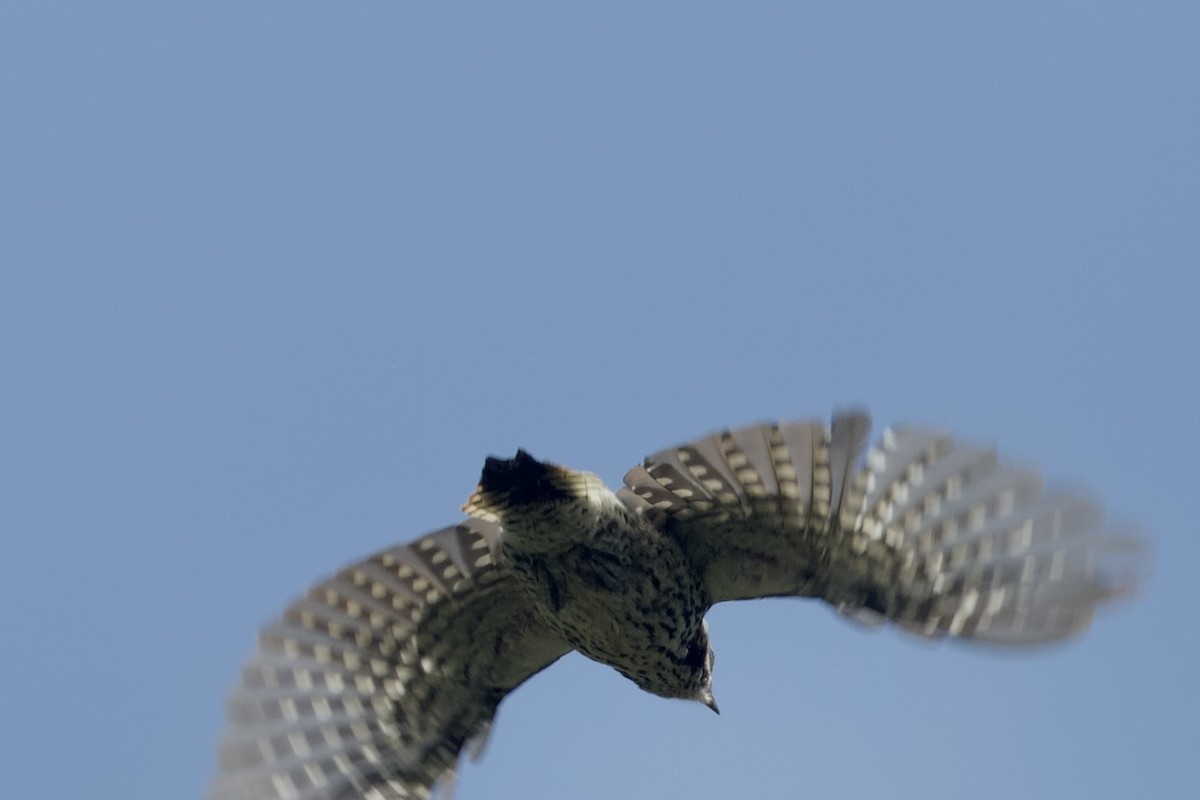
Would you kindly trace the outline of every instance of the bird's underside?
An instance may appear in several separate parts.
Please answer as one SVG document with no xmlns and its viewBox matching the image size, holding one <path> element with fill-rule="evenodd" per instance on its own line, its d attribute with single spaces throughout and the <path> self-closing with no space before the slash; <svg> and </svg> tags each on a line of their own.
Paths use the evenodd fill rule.
<svg viewBox="0 0 1200 800">
<path fill-rule="evenodd" d="M 485 738 L 499 702 L 518 685 L 573 649 L 612 667 L 655 694 L 701 700 L 715 709 L 711 689 L 712 655 L 702 617 L 715 602 L 770 596 L 817 596 L 851 617 L 890 621 L 920 635 L 1019 645 L 1059 640 L 1086 628 L 1099 604 L 1135 588 L 1138 542 L 1106 532 L 1098 506 L 1082 495 L 1047 493 L 1037 473 L 999 460 L 992 449 L 966 445 L 937 430 L 890 429 L 863 460 L 870 420 L 862 413 L 842 413 L 829 425 L 812 421 L 760 425 L 720 433 L 652 455 L 625 476 L 625 487 L 613 494 L 593 475 L 537 461 L 522 451 L 513 459 L 488 459 L 476 491 L 464 507 L 472 519 L 369 557 L 316 586 L 265 629 L 228 707 L 230 726 L 220 746 L 220 773 L 210 793 L 211 800 L 394 800 L 427 797 L 450 786 L 460 754 Z"/>
</svg>

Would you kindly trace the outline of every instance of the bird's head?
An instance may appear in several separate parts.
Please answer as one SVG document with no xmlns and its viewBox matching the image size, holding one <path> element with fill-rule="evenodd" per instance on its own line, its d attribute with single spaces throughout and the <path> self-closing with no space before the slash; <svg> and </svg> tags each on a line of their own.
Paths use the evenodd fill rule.
<svg viewBox="0 0 1200 800">
<path fill-rule="evenodd" d="M 697 700 L 716 713 L 720 713 L 712 691 L 712 681 L 715 658 L 708 636 L 707 622 L 702 621 L 699 635 L 688 652 L 687 662 L 694 668 L 698 663 L 699 668 L 692 673 L 693 679 L 694 692 L 689 699 Z"/>
<path fill-rule="evenodd" d="M 720 713 L 712 691 L 713 669 L 715 658 L 708 636 L 707 622 L 702 621 L 701 626 L 695 637 L 680 657 L 671 660 L 671 668 L 666 674 L 656 671 L 636 673 L 632 672 L 621 672 L 644 690 L 662 697 L 698 701 L 716 713 Z"/>
</svg>

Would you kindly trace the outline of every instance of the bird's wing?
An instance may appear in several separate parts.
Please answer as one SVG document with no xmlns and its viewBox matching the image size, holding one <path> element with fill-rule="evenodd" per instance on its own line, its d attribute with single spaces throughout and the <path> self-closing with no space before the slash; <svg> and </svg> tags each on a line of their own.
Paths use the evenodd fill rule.
<svg viewBox="0 0 1200 800">
<path fill-rule="evenodd" d="M 499 527 L 491 523 L 473 519 L 374 555 L 318 585 L 261 633 L 258 647 L 228 705 L 229 728 L 219 749 L 220 771 L 209 800 L 394 800 L 429 797 L 452 782 L 460 750 L 483 742 L 497 706 L 507 693 L 567 652 L 570 647 L 540 623 L 499 557 Z"/>
<path fill-rule="evenodd" d="M 1134 588 L 1137 570 L 1137 541 L 1104 533 L 1099 506 L 1080 494 L 1047 494 L 1037 473 L 999 460 L 992 449 L 969 446 L 941 432 L 916 429 L 890 431 L 859 465 L 870 424 L 864 413 L 836 414 L 831 427 L 816 421 L 770 424 L 723 432 L 651 456 L 627 474 L 619 495 L 626 504 L 678 539 L 706 580 L 713 602 L 778 595 L 821 596 L 848 616 L 867 621 L 891 620 L 924 636 L 957 635 L 996 642 L 1023 643 L 1053 640 L 1085 627 L 1098 603 Z"/>
<path fill-rule="evenodd" d="M 850 475 L 869 430 L 869 419 L 863 414 L 838 415 L 831 429 L 819 421 L 800 421 L 726 431 L 649 456 L 625 476 L 626 487 L 617 494 L 629 506 L 678 538 L 697 569 L 702 571 L 713 602 L 778 595 L 811 595 L 819 592 L 823 552 L 829 547 L 831 510 L 841 507 Z"/>
</svg>

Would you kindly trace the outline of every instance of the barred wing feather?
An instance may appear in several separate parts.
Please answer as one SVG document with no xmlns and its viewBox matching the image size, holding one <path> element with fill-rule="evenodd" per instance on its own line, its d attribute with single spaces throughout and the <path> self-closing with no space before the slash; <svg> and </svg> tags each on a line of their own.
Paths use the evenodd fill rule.
<svg viewBox="0 0 1200 800">
<path fill-rule="evenodd" d="M 500 700 L 518 685 L 568 651 L 567 645 L 539 624 L 505 568 L 497 563 L 499 527 L 472 519 L 370 557 L 313 588 L 261 634 L 257 652 L 244 669 L 241 683 L 228 704 L 230 727 L 220 748 L 221 773 L 211 792 L 210 800 L 318 800 L 395 800 L 429 797 L 452 782 L 460 751 L 483 741 Z"/>
<path fill-rule="evenodd" d="M 838 414 L 831 427 L 813 420 L 755 426 L 718 433 L 692 443 L 656 453 L 625 475 L 626 488 L 617 493 L 626 504 L 677 536 L 697 569 L 704 574 L 713 602 L 777 595 L 811 595 L 819 591 L 823 554 L 832 540 L 829 527 L 853 492 L 849 479 L 869 432 L 869 418 L 863 413 Z"/>
<path fill-rule="evenodd" d="M 860 589 L 845 581 L 834 590 L 834 602 L 863 602 L 862 584 L 874 585 L 876 610 L 912 631 L 927 635 L 956 635 L 995 643 L 1026 644 L 1057 640 L 1085 629 L 1099 604 L 1133 591 L 1143 564 L 1138 540 L 1108 530 L 1099 503 L 1083 493 L 1046 491 L 1039 472 L 1000 460 L 993 448 L 968 445 L 942 432 L 910 428 L 885 432 L 881 444 L 869 454 L 861 480 L 866 492 L 849 535 L 850 551 L 860 556 Z"/>
<path fill-rule="evenodd" d="M 842 413 L 828 427 L 817 421 L 770 424 L 723 432 L 652 455 L 626 475 L 621 500 L 678 539 L 708 585 L 712 602 L 780 595 L 819 596 L 856 620 L 890 620 L 913 632 L 930 636 L 953 635 L 1000 643 L 1030 643 L 1058 639 L 1086 627 L 1098 605 L 1135 587 L 1139 561 L 1135 540 L 1105 533 L 1100 508 L 1083 494 L 1047 494 L 1037 473 L 999 460 L 994 450 L 965 444 L 941 432 L 911 428 L 885 432 L 882 442 L 860 463 L 869 423 L 865 413 Z"/>
</svg>

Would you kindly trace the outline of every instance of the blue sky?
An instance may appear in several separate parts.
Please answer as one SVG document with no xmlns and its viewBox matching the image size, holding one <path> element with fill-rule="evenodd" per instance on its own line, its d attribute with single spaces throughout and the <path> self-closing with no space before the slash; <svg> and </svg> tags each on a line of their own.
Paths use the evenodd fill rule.
<svg viewBox="0 0 1200 800">
<path fill-rule="evenodd" d="M 1138 599 L 1103 616 L 1087 637 L 1022 657 L 857 630 L 813 602 L 773 600 L 716 608 L 711 615 L 721 713 L 645 695 L 613 672 L 573 655 L 533 681 L 503 705 L 489 752 L 458 784 L 462 800 L 641 797 L 1183 798 L 1200 792 L 1194 749 L 1200 734 L 1196 493 L 1200 255 L 1200 12 L 1194 3 L 605 3 L 15 3 L 0 10 L 0 629 L 0 743 L 7 797 L 196 798 L 211 776 L 224 699 L 260 625 L 313 581 L 352 559 L 456 520 L 485 455 L 523 448 L 616 481 L 645 454 L 725 425 L 775 417 L 826 415 L 836 403 L 865 403 L 877 420 L 936 424 L 985 440 L 1105 497 L 1109 510 L 1154 538 L 1154 574 Z"/>
</svg>

